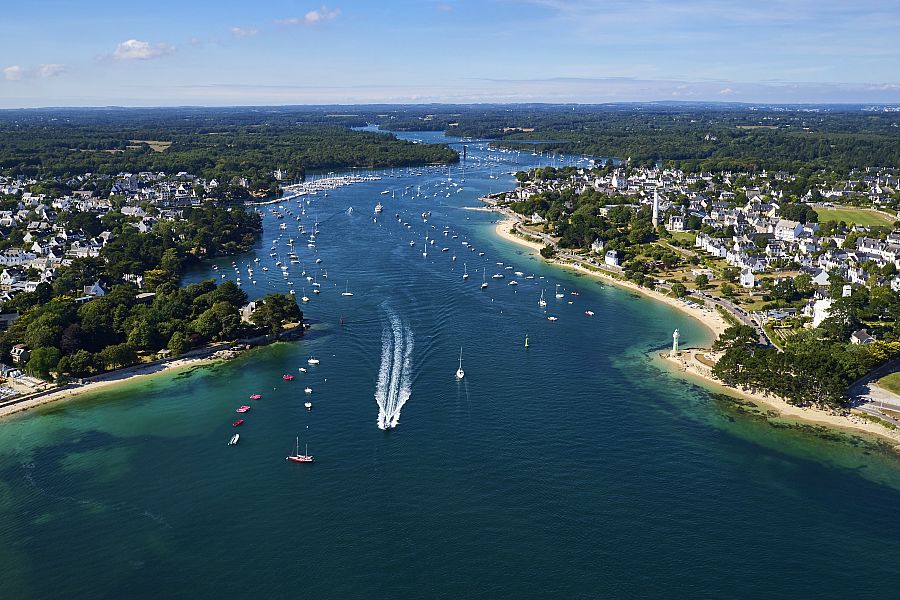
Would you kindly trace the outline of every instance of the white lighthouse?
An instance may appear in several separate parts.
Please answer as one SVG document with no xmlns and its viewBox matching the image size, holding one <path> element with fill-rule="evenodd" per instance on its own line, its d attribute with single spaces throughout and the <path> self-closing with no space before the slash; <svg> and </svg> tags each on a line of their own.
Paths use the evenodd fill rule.
<svg viewBox="0 0 900 600">
<path fill-rule="evenodd" d="M 654 194 L 652 212 L 652 223 L 654 227 L 658 227 L 659 205 L 659 197 L 658 190 L 654 189 Z"/>
<path fill-rule="evenodd" d="M 672 353 L 677 355 L 678 350 L 680 334 L 678 329 L 673 331 L 672 339 L 673 337 Z"/>
</svg>

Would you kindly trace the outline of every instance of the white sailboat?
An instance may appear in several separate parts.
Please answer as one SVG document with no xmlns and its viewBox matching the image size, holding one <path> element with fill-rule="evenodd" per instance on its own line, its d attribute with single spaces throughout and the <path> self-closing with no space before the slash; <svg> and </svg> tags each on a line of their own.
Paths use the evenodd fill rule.
<svg viewBox="0 0 900 600">
<path fill-rule="evenodd" d="M 547 303 L 545 299 L 544 298 L 544 290 L 542 290 L 540 299 L 539 299 L 538 303 L 540 307 L 546 307 Z"/>
<path fill-rule="evenodd" d="M 562 299 L 566 296 L 565 295 L 559 292 L 559 284 L 556 284 L 556 290 L 555 297 L 558 299 Z"/>
<path fill-rule="evenodd" d="M 482 288 L 480 289 L 485 289 L 489 286 L 488 285 L 486 282 L 486 278 L 485 271 L 483 268 L 483 282 L 480 287 Z"/>
<path fill-rule="evenodd" d="M 460 380 L 464 378 L 465 374 L 461 364 L 462 358 L 462 347 L 460 351 L 459 362 L 459 367 L 457 371 L 456 372 L 456 378 Z"/>
<path fill-rule="evenodd" d="M 466 280 L 467 280 L 469 276 L 467 272 L 467 268 L 465 262 L 464 265 L 464 270 L 463 279 Z"/>
<path fill-rule="evenodd" d="M 340 295 L 345 296 L 353 296 L 353 293 L 349 292 L 349 280 L 347 280 L 345 291 Z"/>
</svg>

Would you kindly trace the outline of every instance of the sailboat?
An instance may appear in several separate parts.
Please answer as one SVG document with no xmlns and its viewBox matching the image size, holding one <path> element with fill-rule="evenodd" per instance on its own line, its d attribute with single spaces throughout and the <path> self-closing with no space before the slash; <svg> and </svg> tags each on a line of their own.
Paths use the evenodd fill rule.
<svg viewBox="0 0 900 600">
<path fill-rule="evenodd" d="M 485 271 L 483 268 L 483 282 L 481 285 L 481 289 L 486 289 L 488 286 L 485 279 Z"/>
<path fill-rule="evenodd" d="M 348 280 L 346 286 L 345 290 L 346 291 L 341 294 L 343 296 L 353 296 L 353 293 L 349 292 L 349 282 Z"/>
<path fill-rule="evenodd" d="M 423 257 L 427 257 L 427 247 L 428 237 L 426 233 L 425 240 L 425 246 L 424 244 L 422 255 Z"/>
<path fill-rule="evenodd" d="M 526 349 L 529 348 L 529 343 L 528 336 L 526 333 L 525 339 L 524 346 Z"/>
<path fill-rule="evenodd" d="M 467 272 L 467 268 L 465 262 L 464 265 L 464 270 L 463 279 L 466 280 L 467 280 L 469 276 Z"/>
<path fill-rule="evenodd" d="M 456 372 L 456 378 L 460 380 L 464 378 L 465 374 L 463 369 L 462 368 L 461 364 L 462 358 L 462 347 L 460 351 L 459 363 L 459 367 L 457 371 Z"/>
<path fill-rule="evenodd" d="M 538 302 L 539 306 L 542 307 L 546 307 L 547 303 L 545 299 L 544 298 L 544 290 L 542 290 L 541 296 Z"/>
<path fill-rule="evenodd" d="M 286 460 L 303 463 L 310 463 L 314 461 L 313 456 L 308 455 L 308 445 L 306 445 L 305 454 L 299 454 L 299 437 L 297 437 L 296 446 L 294 454 L 286 457 Z"/>
<path fill-rule="evenodd" d="M 306 296 L 305 291 L 305 287 L 303 293 L 302 299 L 301 297 L 302 302 L 309 302 L 309 298 Z"/>
<path fill-rule="evenodd" d="M 559 292 L 559 284 L 556 285 L 556 290 L 555 297 L 558 299 L 562 299 L 566 296 L 565 295 Z"/>
</svg>

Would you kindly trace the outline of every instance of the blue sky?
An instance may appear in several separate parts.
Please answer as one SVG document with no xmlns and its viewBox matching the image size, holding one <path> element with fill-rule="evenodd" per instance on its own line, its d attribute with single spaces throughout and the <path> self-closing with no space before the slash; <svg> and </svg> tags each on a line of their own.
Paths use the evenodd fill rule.
<svg viewBox="0 0 900 600">
<path fill-rule="evenodd" d="M 325 5 L 295 0 L 215 1 L 31 0 L 6 4 L 0 24 L 0 107 L 124 105 L 128 106 L 288 104 L 395 102 L 599 102 L 677 100 L 768 102 L 847 102 L 900 103 L 900 3 L 896 0 L 725 0 L 407 0 L 337 1 Z"/>
</svg>

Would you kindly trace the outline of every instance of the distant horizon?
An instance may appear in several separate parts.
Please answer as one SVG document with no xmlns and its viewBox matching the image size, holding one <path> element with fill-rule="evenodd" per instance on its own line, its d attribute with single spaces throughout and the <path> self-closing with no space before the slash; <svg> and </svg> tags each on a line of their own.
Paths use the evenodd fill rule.
<svg viewBox="0 0 900 600">
<path fill-rule="evenodd" d="M 223 0 L 211 11 L 204 5 L 168 0 L 139 4 L 100 0 L 34 0 L 5 7 L 0 29 L 0 108 L 326 105 L 459 103 L 567 103 L 590 104 L 687 100 L 777 104 L 900 104 L 900 56 L 895 38 L 900 27 L 900 6 L 893 0 L 761 0 L 751 3 L 735 0 L 386 0 L 379 3 L 351 0 L 326 5 L 317 0 L 269 0 L 263 4 Z"/>
<path fill-rule="evenodd" d="M 69 110 L 133 110 L 200 109 L 301 108 L 305 109 L 343 107 L 353 108 L 398 107 L 489 107 L 493 106 L 600 107 L 657 105 L 666 106 L 765 107 L 795 107 L 874 108 L 900 108 L 900 101 L 892 102 L 769 102 L 698 100 L 652 100 L 642 101 L 629 101 L 599 102 L 532 101 L 485 102 L 370 102 L 348 103 L 298 103 L 266 104 L 214 104 L 126 105 L 122 104 L 24 106 L 10 107 L 0 107 L 0 112 Z"/>
</svg>

